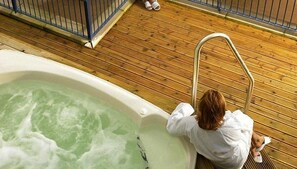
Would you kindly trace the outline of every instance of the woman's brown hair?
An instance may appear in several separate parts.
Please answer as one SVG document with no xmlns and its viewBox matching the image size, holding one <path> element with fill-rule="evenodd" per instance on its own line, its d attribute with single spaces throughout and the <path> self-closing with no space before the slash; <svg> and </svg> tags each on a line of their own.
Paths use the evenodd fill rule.
<svg viewBox="0 0 297 169">
<path fill-rule="evenodd" d="M 207 90 L 201 98 L 199 104 L 199 109 L 200 113 L 198 117 L 198 124 L 200 128 L 207 130 L 215 130 L 220 127 L 221 124 L 226 110 L 226 105 L 224 96 L 219 92 L 215 90 Z"/>
</svg>

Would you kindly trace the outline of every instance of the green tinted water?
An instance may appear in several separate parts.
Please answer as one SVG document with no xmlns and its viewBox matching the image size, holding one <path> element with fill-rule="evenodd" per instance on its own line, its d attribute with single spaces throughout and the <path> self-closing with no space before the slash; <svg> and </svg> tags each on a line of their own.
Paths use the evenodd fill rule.
<svg viewBox="0 0 297 169">
<path fill-rule="evenodd" d="M 28 168 L 32 169 L 49 168 L 83 168 L 114 169 L 141 169 L 145 168 L 145 163 L 142 159 L 139 152 L 136 141 L 136 135 L 137 129 L 135 124 L 127 117 L 107 104 L 105 101 L 66 87 L 48 82 L 40 81 L 27 80 L 1 85 L 0 86 L 0 169 L 13 168 Z"/>
</svg>

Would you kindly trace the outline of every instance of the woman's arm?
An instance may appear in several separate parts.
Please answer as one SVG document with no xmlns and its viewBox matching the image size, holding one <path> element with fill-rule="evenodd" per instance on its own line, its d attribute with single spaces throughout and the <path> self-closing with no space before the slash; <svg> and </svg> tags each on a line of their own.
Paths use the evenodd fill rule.
<svg viewBox="0 0 297 169">
<path fill-rule="evenodd" d="M 169 118 L 167 122 L 167 130 L 170 134 L 179 135 L 186 135 L 187 129 L 189 128 L 189 124 L 192 123 L 194 117 L 191 117 L 191 115 L 194 111 L 194 110 L 190 104 L 186 103 L 180 103 L 172 113 Z"/>
</svg>

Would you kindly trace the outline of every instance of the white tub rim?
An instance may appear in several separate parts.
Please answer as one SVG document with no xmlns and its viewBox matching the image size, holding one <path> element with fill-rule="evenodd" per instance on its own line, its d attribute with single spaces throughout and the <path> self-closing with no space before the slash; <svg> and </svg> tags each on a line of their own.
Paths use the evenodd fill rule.
<svg viewBox="0 0 297 169">
<path fill-rule="evenodd" d="M 33 55 L 23 53 L 23 52 L 8 50 L 0 50 L 0 84 L 12 81 L 20 77 L 14 76 L 5 79 L 5 81 L 1 81 L 1 75 L 5 75 L 22 72 L 26 72 L 23 74 L 27 74 L 31 72 L 40 73 L 48 73 L 67 78 L 74 80 L 81 79 L 84 84 L 110 95 L 115 99 L 122 102 L 132 110 L 137 113 L 139 117 L 145 119 L 146 117 L 150 117 L 156 115 L 163 118 L 162 123 L 165 123 L 169 116 L 169 114 L 163 110 L 149 102 L 134 94 L 118 86 L 98 77 L 88 73 L 67 65 L 41 57 Z M 190 153 L 189 162 L 189 169 L 194 169 L 196 162 L 196 151 L 192 144 L 190 144 L 188 140 L 184 138 L 179 138 L 183 140 L 183 143 L 187 150 L 186 151 Z M 113 89 L 111 90 L 103 90 L 108 87 Z M 123 101 L 122 97 L 125 97 L 124 103 Z M 134 104 L 137 100 L 138 104 Z"/>
</svg>

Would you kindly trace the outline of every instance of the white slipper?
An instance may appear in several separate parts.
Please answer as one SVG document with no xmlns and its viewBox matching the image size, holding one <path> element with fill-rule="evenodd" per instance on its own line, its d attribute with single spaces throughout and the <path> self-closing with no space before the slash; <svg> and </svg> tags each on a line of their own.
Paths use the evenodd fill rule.
<svg viewBox="0 0 297 169">
<path fill-rule="evenodd" d="M 155 0 L 152 4 L 152 8 L 157 11 L 159 11 L 161 7 L 160 8 L 160 4 L 156 1 L 158 0 Z"/>
<path fill-rule="evenodd" d="M 153 8 L 149 1 L 147 1 L 149 0 L 145 1 L 144 5 L 145 3 L 145 8 L 148 10 L 152 10 Z"/>
<path fill-rule="evenodd" d="M 264 147 L 271 142 L 271 138 L 264 136 L 264 142 L 260 147 L 256 149 L 257 152 L 261 152 L 259 151 L 263 150 Z"/>
<path fill-rule="evenodd" d="M 259 151 L 258 154 L 255 158 L 254 156 L 254 161 L 257 163 L 262 163 L 263 162 L 261 153 Z"/>
</svg>

